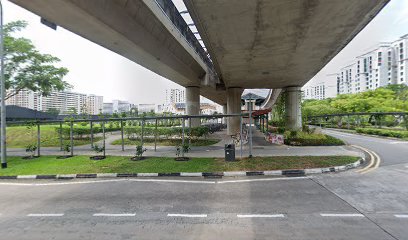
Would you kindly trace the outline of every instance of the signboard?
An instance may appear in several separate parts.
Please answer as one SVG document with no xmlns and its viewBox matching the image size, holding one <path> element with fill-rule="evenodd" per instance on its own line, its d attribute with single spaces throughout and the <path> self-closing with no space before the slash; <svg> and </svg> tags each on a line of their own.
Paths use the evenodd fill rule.
<svg viewBox="0 0 408 240">
<path fill-rule="evenodd" d="M 280 134 L 269 133 L 266 137 L 268 142 L 281 145 L 284 144 L 284 136 Z"/>
</svg>

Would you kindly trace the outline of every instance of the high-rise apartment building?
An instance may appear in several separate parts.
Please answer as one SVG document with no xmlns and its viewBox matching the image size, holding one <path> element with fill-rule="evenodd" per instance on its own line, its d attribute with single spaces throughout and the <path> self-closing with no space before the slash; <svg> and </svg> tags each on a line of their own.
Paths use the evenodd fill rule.
<svg viewBox="0 0 408 240">
<path fill-rule="evenodd" d="M 96 115 L 102 113 L 103 107 L 103 98 L 102 96 L 98 96 L 91 94 L 86 97 L 86 101 L 87 113 L 92 115 Z"/>
<path fill-rule="evenodd" d="M 40 110 L 40 105 L 38 94 L 30 90 L 26 90 L 24 89 L 17 94 L 12 96 L 5 101 L 6 105 L 14 105 L 23 107 L 36 110 Z M 7 91 L 7 95 L 12 93 L 12 91 Z"/>
<path fill-rule="evenodd" d="M 104 103 L 103 106 L 103 113 L 109 114 L 118 113 L 123 113 L 123 112 L 127 113 L 131 111 L 131 110 L 134 106 L 134 104 L 132 104 L 127 101 L 117 100 L 113 100 L 112 103 Z"/>
<path fill-rule="evenodd" d="M 324 80 L 325 81 L 319 82 L 312 81 L 308 83 L 303 87 L 302 88 L 302 97 L 304 100 L 309 99 L 315 99 L 320 100 L 328 98 L 335 97 L 337 94 L 337 90 L 338 88 L 336 84 L 337 83 L 339 78 L 339 74 L 328 74 Z"/>
<path fill-rule="evenodd" d="M 166 95 L 165 104 L 167 105 L 177 103 L 185 103 L 185 90 L 183 89 L 167 89 L 166 91 Z"/>
<path fill-rule="evenodd" d="M 408 84 L 408 68 L 407 64 L 408 44 L 408 34 L 403 36 L 399 39 L 393 42 L 387 43 L 382 43 L 372 50 L 356 58 L 355 62 L 345 67 L 341 68 L 338 78 L 338 94 L 356 93 L 374 89 L 391 84 Z"/>
<path fill-rule="evenodd" d="M 51 92 L 49 96 L 42 96 L 38 93 L 30 90 L 23 90 L 14 96 L 6 100 L 6 105 L 15 105 L 32 109 L 40 111 L 46 111 L 50 109 L 56 109 L 62 114 L 76 113 L 79 114 L 85 113 L 86 114 L 96 114 L 100 113 L 103 106 L 103 96 L 88 95 L 84 94 L 65 91 L 59 91 Z"/>
<path fill-rule="evenodd" d="M 326 89 L 325 82 L 322 82 L 315 85 L 309 85 L 302 89 L 303 97 L 303 99 L 316 99 L 321 100 L 326 98 Z"/>
</svg>

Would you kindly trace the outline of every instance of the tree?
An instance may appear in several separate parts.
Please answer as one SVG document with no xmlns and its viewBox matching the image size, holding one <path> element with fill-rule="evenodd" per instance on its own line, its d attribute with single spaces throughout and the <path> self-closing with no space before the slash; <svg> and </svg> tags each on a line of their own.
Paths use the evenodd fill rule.
<svg viewBox="0 0 408 240">
<path fill-rule="evenodd" d="M 26 38 L 13 36 L 13 34 L 22 30 L 28 26 L 27 22 L 23 21 L 16 21 L 8 23 L 4 27 L 4 39 L 5 79 L 5 86 L 8 91 L 5 100 L 17 94 L 23 89 L 27 89 L 38 92 L 45 97 L 53 91 L 62 91 L 71 86 L 61 79 L 69 72 L 67 68 L 53 66 L 61 61 L 58 58 L 48 54 L 43 54 L 38 51 L 30 40 Z"/>
<path fill-rule="evenodd" d="M 77 109 L 74 107 L 70 107 L 67 112 L 69 115 L 77 115 Z"/>
</svg>

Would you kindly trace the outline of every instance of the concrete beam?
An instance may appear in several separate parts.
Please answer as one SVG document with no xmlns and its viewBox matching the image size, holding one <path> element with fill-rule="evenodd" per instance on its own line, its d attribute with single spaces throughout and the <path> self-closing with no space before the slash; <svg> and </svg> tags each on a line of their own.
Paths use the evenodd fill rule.
<svg viewBox="0 0 408 240">
<path fill-rule="evenodd" d="M 237 87 L 233 87 L 235 88 L 228 88 L 227 91 L 227 108 L 228 114 L 240 114 L 241 112 L 241 97 L 243 90 L 244 89 Z M 228 117 L 227 122 L 227 134 L 230 135 L 234 135 L 240 132 L 240 117 Z"/>
<path fill-rule="evenodd" d="M 189 115 L 200 115 L 200 88 L 195 86 L 189 86 L 191 87 L 186 87 L 186 114 Z M 191 120 L 191 127 L 196 127 L 200 126 L 200 119 L 194 118 L 192 119 Z"/>
<path fill-rule="evenodd" d="M 352 40 L 380 11 L 390 0 L 297 0 L 293 1 L 283 0 L 258 1 L 252 0 L 218 1 L 208 0 L 184 0 L 187 8 L 211 57 L 213 63 L 218 75 L 223 81 L 226 87 L 259 88 L 277 89 L 292 86 L 302 86 L 318 72 Z"/>
<path fill-rule="evenodd" d="M 293 131 L 298 131 L 302 129 L 301 103 L 301 87 L 289 87 L 285 89 L 285 111 L 286 117 L 285 121 L 286 125 L 286 130 Z"/>
<path fill-rule="evenodd" d="M 120 55 L 184 87 L 205 85 L 205 90 L 200 94 L 220 104 L 226 103 L 226 95 L 218 93 L 215 89 L 215 80 L 199 56 L 176 27 L 172 23 L 155 1 L 145 0 L 85 0 L 10 0 L 14 3 L 58 25 Z"/>
</svg>

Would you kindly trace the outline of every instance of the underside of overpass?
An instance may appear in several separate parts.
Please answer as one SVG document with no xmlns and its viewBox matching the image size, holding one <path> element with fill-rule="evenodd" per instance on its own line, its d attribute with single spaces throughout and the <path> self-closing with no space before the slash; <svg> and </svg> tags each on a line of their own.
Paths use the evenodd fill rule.
<svg viewBox="0 0 408 240">
<path fill-rule="evenodd" d="M 180 14 L 171 8 L 163 8 L 163 5 L 173 5 L 170 0 L 12 0 L 11 1 L 79 35 L 113 51 L 145 67 L 158 74 L 187 88 L 188 95 L 191 100 L 190 114 L 197 114 L 197 93 L 223 105 L 227 104 L 227 113 L 238 113 L 241 93 L 246 88 L 287 89 L 288 102 L 293 103 L 287 111 L 299 115 L 300 88 L 320 70 L 370 22 L 386 4 L 389 0 L 233 0 L 183 0 L 207 48 L 211 60 L 206 59 L 187 36 L 183 34 L 186 24 L 175 24 L 174 19 L 180 18 Z M 229 134 L 234 134 L 237 130 L 239 119 L 229 119 Z M 295 121 L 294 127 L 299 126 L 298 116 L 288 116 L 288 121 Z"/>
</svg>

